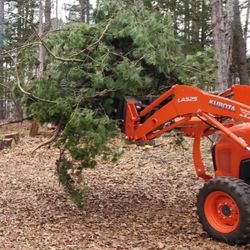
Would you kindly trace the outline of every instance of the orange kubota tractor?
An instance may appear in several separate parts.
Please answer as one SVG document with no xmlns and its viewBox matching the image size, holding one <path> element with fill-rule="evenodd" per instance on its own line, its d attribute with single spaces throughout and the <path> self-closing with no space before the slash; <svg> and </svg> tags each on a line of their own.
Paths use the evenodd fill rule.
<svg viewBox="0 0 250 250">
<path fill-rule="evenodd" d="M 192 86 L 175 85 L 153 101 L 149 105 L 130 97 L 126 98 L 125 131 L 127 138 L 132 141 L 148 141 L 174 129 L 180 130 L 187 136 L 194 138 L 193 147 L 193 159 L 195 168 L 197 175 L 205 180 L 205 184 L 198 194 L 197 209 L 199 220 L 206 232 L 214 238 L 232 244 L 240 244 L 250 242 L 250 86 L 236 85 L 219 95 L 213 95 Z M 212 148 L 212 152 L 214 167 L 214 173 L 212 177 L 207 173 L 201 155 L 200 146 L 202 137 L 211 135 L 217 133 L 217 138 Z"/>
</svg>

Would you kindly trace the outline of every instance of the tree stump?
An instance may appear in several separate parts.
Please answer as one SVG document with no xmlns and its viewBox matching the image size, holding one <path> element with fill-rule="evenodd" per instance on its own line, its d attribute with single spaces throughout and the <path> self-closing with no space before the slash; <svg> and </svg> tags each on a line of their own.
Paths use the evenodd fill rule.
<svg viewBox="0 0 250 250">
<path fill-rule="evenodd" d="M 29 135 L 30 137 L 34 137 L 38 135 L 39 125 L 37 121 L 33 119 L 31 125 L 30 132 L 29 130 Z"/>
<path fill-rule="evenodd" d="M 2 149 L 11 147 L 13 139 L 14 138 L 3 138 L 5 139 L 0 139 L 0 150 L 2 150 Z"/>
<path fill-rule="evenodd" d="M 8 134 L 4 135 L 5 140 L 6 139 L 8 139 L 12 138 L 15 142 L 15 144 L 19 144 L 18 143 L 20 139 L 20 137 L 19 133 L 10 133 L 12 134 Z"/>
</svg>

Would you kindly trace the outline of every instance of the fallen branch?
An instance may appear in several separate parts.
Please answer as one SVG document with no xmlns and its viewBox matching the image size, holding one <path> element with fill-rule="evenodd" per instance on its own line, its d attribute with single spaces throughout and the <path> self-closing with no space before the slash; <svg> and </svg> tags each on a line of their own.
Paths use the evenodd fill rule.
<svg viewBox="0 0 250 250">
<path fill-rule="evenodd" d="M 16 56 L 14 56 L 10 54 L 9 55 L 12 60 L 13 61 L 16 75 L 17 85 L 21 92 L 26 95 L 35 100 L 49 103 L 56 104 L 56 101 L 47 100 L 33 95 L 32 93 L 28 92 L 22 88 L 21 84 L 19 71 L 18 66 L 17 60 Z"/>
<path fill-rule="evenodd" d="M 19 123 L 25 121 L 25 120 L 29 120 L 34 116 L 27 116 L 29 117 L 25 117 L 21 119 L 13 121 L 10 121 L 3 123 L 0 124 L 0 127 L 3 126 L 11 124 Z"/>
<path fill-rule="evenodd" d="M 40 149 L 42 147 L 47 146 L 45 145 L 49 145 L 56 140 L 59 135 L 62 128 L 62 122 L 60 121 L 58 125 L 51 138 L 48 138 L 50 139 L 38 145 L 32 152 L 33 155 L 38 149 Z"/>
<path fill-rule="evenodd" d="M 41 36 L 36 32 L 36 29 L 32 23 L 31 25 L 33 28 L 38 39 L 45 49 L 54 59 L 65 62 L 73 62 L 84 63 L 84 61 L 80 59 L 72 58 L 68 58 L 60 57 L 56 55 L 48 48 L 46 44 L 43 40 Z"/>
<path fill-rule="evenodd" d="M 9 59 L 10 55 L 11 54 L 16 53 L 18 52 L 19 54 L 21 50 L 32 47 L 39 45 L 39 42 L 33 42 L 31 43 L 27 43 L 22 45 L 22 46 L 14 48 L 14 49 L 9 50 L 5 50 L 1 53 L 0 54 L 0 55 L 4 57 L 8 57 Z"/>
<path fill-rule="evenodd" d="M 95 47 L 96 45 L 97 47 L 103 38 L 110 25 L 110 21 L 106 26 L 102 33 L 98 39 L 97 41 L 96 41 L 92 44 L 88 46 L 79 52 L 72 55 L 72 56 L 76 56 L 82 53 Z"/>
<path fill-rule="evenodd" d="M 40 35 L 37 34 L 37 36 L 39 40 L 48 53 L 53 57 L 54 57 L 54 59 L 65 62 L 73 62 L 84 63 L 84 60 L 74 58 L 70 59 L 72 58 L 66 58 L 60 57 L 54 54 L 47 46 L 40 36 Z"/>
<path fill-rule="evenodd" d="M 46 44 L 43 40 L 42 38 L 37 32 L 36 28 L 33 23 L 28 21 L 28 22 L 31 26 L 33 29 L 35 34 L 39 41 L 39 43 L 41 43 L 45 49 L 51 56 L 60 61 L 67 62 L 73 62 L 84 63 L 84 61 L 79 59 L 67 58 L 60 57 L 56 55 L 48 48 Z M 27 21 L 26 18 L 21 15 L 17 14 L 14 14 L 17 16 L 22 19 Z"/>
</svg>

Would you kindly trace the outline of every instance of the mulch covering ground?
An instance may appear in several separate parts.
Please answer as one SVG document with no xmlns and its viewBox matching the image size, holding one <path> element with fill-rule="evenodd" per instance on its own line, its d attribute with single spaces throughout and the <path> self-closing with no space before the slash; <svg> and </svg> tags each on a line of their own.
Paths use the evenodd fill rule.
<svg viewBox="0 0 250 250">
<path fill-rule="evenodd" d="M 47 139 L 42 136 L 31 138 L 27 136 L 28 124 L 22 124 L 0 129 L 1 133 L 17 131 L 22 135 L 18 145 L 13 145 L 11 149 L 6 149 L 0 152 L 0 249 L 7 250 L 18 249 L 22 250 L 37 249 L 49 250 L 66 249 L 135 249 L 176 249 L 209 250 L 250 249 L 250 246 L 231 246 L 211 240 L 198 223 L 196 213 L 196 195 L 204 182 L 196 177 L 192 162 L 191 139 L 184 142 L 186 150 L 180 147 L 175 147 L 172 137 L 162 137 L 156 141 L 156 147 L 129 145 L 121 141 L 119 145 L 124 153 L 117 163 L 113 164 L 100 162 L 95 169 L 88 169 L 84 171 L 84 181 L 92 189 L 85 201 L 85 208 L 80 212 L 64 192 L 58 181 L 55 171 L 55 163 L 59 152 L 55 149 L 42 148 L 34 155 L 30 154 L 36 145 Z M 207 150 L 203 149 L 205 159 L 211 153 Z"/>
</svg>

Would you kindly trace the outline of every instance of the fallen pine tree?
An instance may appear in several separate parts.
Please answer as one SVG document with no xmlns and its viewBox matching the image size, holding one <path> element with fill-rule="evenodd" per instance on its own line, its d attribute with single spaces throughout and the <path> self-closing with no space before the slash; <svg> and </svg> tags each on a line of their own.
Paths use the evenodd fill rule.
<svg viewBox="0 0 250 250">
<path fill-rule="evenodd" d="M 190 57 L 186 58 L 182 51 L 182 43 L 173 33 L 171 18 L 156 11 L 144 9 L 139 10 L 127 4 L 109 0 L 104 2 L 94 14 L 94 24 L 90 25 L 79 23 L 66 26 L 62 31 L 52 33 L 44 38 L 37 37 L 43 44 L 47 52 L 46 67 L 43 78 L 31 81 L 29 85 L 29 91 L 24 90 L 21 84 L 20 70 L 17 65 L 17 61 L 13 58 L 16 68 L 18 87 L 26 96 L 27 113 L 32 114 L 40 122 L 51 122 L 57 125 L 56 133 L 48 143 L 55 141 L 55 145 L 60 148 L 60 157 L 57 162 L 57 169 L 60 181 L 77 205 L 81 207 L 81 200 L 85 190 L 74 181 L 81 176 L 82 169 L 96 166 L 96 156 L 101 155 L 106 159 L 115 160 L 119 154 L 109 141 L 117 134 L 117 112 L 120 100 L 126 95 L 140 95 L 157 94 L 175 83 L 181 84 L 191 76 L 200 74 L 201 69 L 190 66 Z M 205 62 L 203 76 L 208 82 L 212 80 L 211 70 Z M 31 48 L 25 56 L 29 56 L 33 53 Z"/>
</svg>

